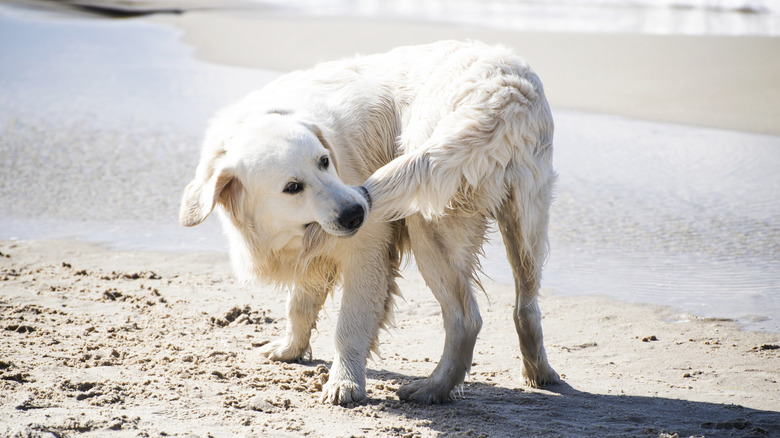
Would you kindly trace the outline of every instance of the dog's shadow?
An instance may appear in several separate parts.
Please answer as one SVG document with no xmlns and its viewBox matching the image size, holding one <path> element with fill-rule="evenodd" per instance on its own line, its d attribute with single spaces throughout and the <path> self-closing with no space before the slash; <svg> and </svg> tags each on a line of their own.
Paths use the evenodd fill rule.
<svg viewBox="0 0 780 438">
<path fill-rule="evenodd" d="M 780 413 L 753 409 L 735 405 L 689 401 L 658 397 L 596 394 L 580 391 L 566 383 L 546 387 L 542 390 L 515 389 L 481 383 L 466 382 L 456 393 L 453 401 L 442 405 L 428 406 L 399 401 L 396 397 L 386 399 L 372 398 L 370 393 L 367 403 L 379 409 L 433 429 L 444 436 L 485 436 L 492 437 L 559 436 L 568 437 L 599 436 L 659 436 L 663 434 L 683 436 L 780 436 Z M 388 381 L 406 383 L 416 378 L 387 371 L 368 370 L 368 378 L 384 382 Z"/>
</svg>

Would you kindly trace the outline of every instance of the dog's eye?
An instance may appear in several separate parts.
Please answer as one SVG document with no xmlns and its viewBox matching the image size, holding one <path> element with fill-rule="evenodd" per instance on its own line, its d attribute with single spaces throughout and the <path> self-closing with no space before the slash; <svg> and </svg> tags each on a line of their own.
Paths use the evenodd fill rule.
<svg viewBox="0 0 780 438">
<path fill-rule="evenodd" d="M 319 161 L 319 165 L 324 169 L 327 169 L 329 165 L 329 158 L 326 156 L 322 156 Z"/>
<path fill-rule="evenodd" d="M 287 184 L 284 189 L 283 192 L 289 194 L 296 194 L 302 191 L 304 187 L 303 184 L 293 181 Z"/>
</svg>

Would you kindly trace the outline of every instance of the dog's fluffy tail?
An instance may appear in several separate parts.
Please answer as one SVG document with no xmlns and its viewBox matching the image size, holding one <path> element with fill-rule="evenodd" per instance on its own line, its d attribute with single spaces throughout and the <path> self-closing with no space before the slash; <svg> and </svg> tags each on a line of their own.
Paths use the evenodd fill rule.
<svg viewBox="0 0 780 438">
<path fill-rule="evenodd" d="M 465 103 L 440 119 L 427 138 L 414 145 L 415 139 L 401 137 L 402 154 L 378 170 L 363 184 L 372 201 L 372 214 L 386 220 L 399 219 L 418 212 L 429 218 L 444 214 L 448 208 L 473 209 L 482 212 L 494 212 L 506 198 L 511 187 L 517 184 L 546 184 L 552 172 L 552 144 L 553 126 L 552 117 L 538 78 L 531 72 L 525 77 L 512 77 L 514 83 L 505 83 L 477 96 L 466 95 L 461 101 Z"/>
</svg>

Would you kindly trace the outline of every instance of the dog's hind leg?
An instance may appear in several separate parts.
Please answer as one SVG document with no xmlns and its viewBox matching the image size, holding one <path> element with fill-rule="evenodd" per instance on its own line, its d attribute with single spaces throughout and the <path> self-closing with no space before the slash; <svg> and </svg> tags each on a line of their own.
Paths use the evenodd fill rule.
<svg viewBox="0 0 780 438">
<path fill-rule="evenodd" d="M 287 300 L 287 322 L 286 333 L 283 338 L 272 341 L 261 348 L 260 353 L 272 360 L 288 362 L 294 362 L 311 359 L 311 351 L 310 342 L 311 332 L 316 326 L 317 318 L 327 296 L 333 287 L 333 280 L 329 284 L 316 286 L 297 286 L 289 292 Z"/>
<path fill-rule="evenodd" d="M 458 216 L 453 214 L 429 221 L 418 214 L 406 218 L 412 248 L 420 273 L 440 304 L 446 334 L 443 353 L 436 368 L 429 377 L 409 383 L 398 390 L 399 398 L 426 404 L 448 401 L 455 386 L 462 383 L 471 365 L 474 347 L 482 322 L 473 292 L 478 253 L 484 239 L 486 221 L 482 215 Z"/>
<path fill-rule="evenodd" d="M 541 324 L 541 314 L 537 300 L 541 277 L 541 272 L 547 251 L 547 231 L 549 200 L 549 187 L 545 187 L 535 198 L 538 202 L 517 202 L 515 198 L 521 196 L 517 191 L 504 202 L 497 215 L 497 220 L 514 276 L 516 298 L 513 317 L 518 335 L 523 364 L 523 375 L 530 386 L 535 387 L 559 382 L 559 376 L 549 364 L 543 342 L 543 336 Z M 521 208 L 527 209 L 522 213 Z"/>
</svg>

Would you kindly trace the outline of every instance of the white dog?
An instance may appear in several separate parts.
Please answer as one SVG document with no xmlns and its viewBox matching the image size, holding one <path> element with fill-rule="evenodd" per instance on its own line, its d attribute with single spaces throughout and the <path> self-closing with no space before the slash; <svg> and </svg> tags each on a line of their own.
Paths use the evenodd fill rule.
<svg viewBox="0 0 780 438">
<path fill-rule="evenodd" d="M 231 244 L 231 256 L 236 272 L 245 279 L 261 279 L 289 288 L 286 337 L 267 344 L 262 353 L 275 360 L 297 361 L 311 356 L 310 336 L 325 298 L 339 284 L 344 290 L 336 331 L 336 353 L 322 399 L 338 405 L 365 400 L 365 371 L 368 354 L 377 346 L 378 331 L 391 323 L 401 256 L 411 250 L 424 279 L 440 303 L 446 336 L 443 354 L 432 375 L 401 387 L 398 397 L 423 403 L 439 403 L 448 399 L 454 387 L 462 382 L 471 365 L 474 345 L 482 323 L 473 293 L 477 285 L 478 260 L 489 220 L 497 220 L 514 274 L 516 295 L 514 318 L 523 359 L 523 374 L 532 387 L 560 381 L 548 363 L 543 343 L 537 296 L 547 248 L 548 214 L 555 175 L 552 166 L 553 119 L 538 76 L 507 48 L 449 41 L 427 45 L 398 48 L 388 53 L 320 64 L 313 69 L 289 73 L 217 114 L 209 126 L 196 175 L 184 193 L 179 221 L 188 227 L 201 223 L 216 206 Z"/>
</svg>

